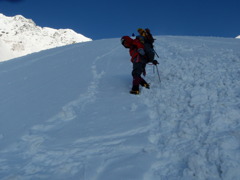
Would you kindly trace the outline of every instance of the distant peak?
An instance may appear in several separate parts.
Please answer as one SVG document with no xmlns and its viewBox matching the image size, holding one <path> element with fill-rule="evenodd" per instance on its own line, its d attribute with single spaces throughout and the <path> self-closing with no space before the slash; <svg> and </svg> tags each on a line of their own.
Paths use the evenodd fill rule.
<svg viewBox="0 0 240 180">
<path fill-rule="evenodd" d="M 27 19 L 21 15 L 15 15 L 14 17 L 16 20 L 19 19 Z"/>
<path fill-rule="evenodd" d="M 48 27 L 41 27 L 36 25 L 32 19 L 28 19 L 21 15 L 17 15 L 12 17 L 8 17 L 0 13 L 0 31 L 1 49 L 7 49 L 3 52 L 8 52 L 10 59 L 16 57 L 17 57 L 47 49 L 58 47 L 81 42 L 91 41 L 92 39 L 86 37 L 81 34 L 77 33 L 71 29 L 55 29 Z M 7 60 L 4 56 L 9 56 L 2 53 L 0 55 L 0 61 Z"/>
</svg>

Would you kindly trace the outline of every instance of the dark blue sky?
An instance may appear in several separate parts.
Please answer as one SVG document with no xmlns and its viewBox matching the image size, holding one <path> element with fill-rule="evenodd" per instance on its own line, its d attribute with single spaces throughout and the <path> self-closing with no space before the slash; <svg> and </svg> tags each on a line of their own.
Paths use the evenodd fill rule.
<svg viewBox="0 0 240 180">
<path fill-rule="evenodd" d="M 39 0 L 0 0 L 0 12 L 7 16 L 13 16 L 19 14 L 34 20 L 36 24 L 43 27 L 62 28 L 69 28 L 90 38 L 94 39 L 117 38 L 123 35 L 130 35 L 134 32 L 136 33 L 137 28 L 151 28 L 153 35 L 176 35 L 230 37 L 235 37 L 240 34 L 240 0 L 136 0 L 138 1 L 130 0 Z"/>
</svg>

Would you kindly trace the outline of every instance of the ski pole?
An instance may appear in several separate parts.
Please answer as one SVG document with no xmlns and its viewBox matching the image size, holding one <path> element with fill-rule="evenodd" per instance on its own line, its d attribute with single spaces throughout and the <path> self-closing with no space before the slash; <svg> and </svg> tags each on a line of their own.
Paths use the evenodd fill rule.
<svg viewBox="0 0 240 180">
<path fill-rule="evenodd" d="M 153 50 L 157 57 L 159 58 L 159 56 L 153 47 Z"/>
<path fill-rule="evenodd" d="M 159 80 L 160 84 L 161 82 L 161 80 L 158 68 L 157 64 L 156 66 L 157 72 Z"/>
</svg>

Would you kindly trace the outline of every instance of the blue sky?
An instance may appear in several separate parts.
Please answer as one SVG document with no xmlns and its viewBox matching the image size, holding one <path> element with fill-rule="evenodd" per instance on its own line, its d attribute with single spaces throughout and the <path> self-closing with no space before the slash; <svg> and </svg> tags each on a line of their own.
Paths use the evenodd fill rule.
<svg viewBox="0 0 240 180">
<path fill-rule="evenodd" d="M 136 1 L 132 0 L 39 0 L 0 0 L 0 12 L 7 16 L 13 16 L 19 14 L 34 20 L 36 24 L 43 27 L 62 28 L 69 28 L 90 38 L 95 39 L 117 38 L 123 35 L 130 35 L 136 32 L 137 28 L 151 28 L 153 35 L 176 35 L 228 37 L 235 37 L 240 34 L 240 0 L 140 0 Z"/>
</svg>

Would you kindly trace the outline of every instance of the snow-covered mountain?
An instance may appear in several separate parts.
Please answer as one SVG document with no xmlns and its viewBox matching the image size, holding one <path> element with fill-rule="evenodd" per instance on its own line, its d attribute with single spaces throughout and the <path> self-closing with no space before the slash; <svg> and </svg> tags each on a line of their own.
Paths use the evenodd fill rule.
<svg viewBox="0 0 240 180">
<path fill-rule="evenodd" d="M 59 30 L 51 28 L 45 27 L 43 28 L 36 25 L 33 20 L 27 19 L 21 15 L 17 15 L 13 17 L 8 17 L 0 13 L 0 61 L 2 61 L 10 59 L 32 53 L 51 48 L 67 45 L 80 42 L 90 41 L 92 40 L 82 35 L 77 33 L 70 29 L 59 29 Z"/>
<path fill-rule="evenodd" d="M 137 96 L 129 94 L 132 79 L 131 74 L 132 67 L 127 49 L 123 48 L 119 39 L 100 40 L 66 46 L 43 51 L 12 60 L 0 63 L 0 180 L 7 180 L 101 180 L 237 180 L 240 176 L 240 47 L 239 39 L 196 37 L 182 37 L 158 36 L 155 45 L 155 49 L 159 56 L 159 69 L 161 80 L 160 85 L 156 69 L 152 65 L 148 65 L 146 79 L 151 85 L 151 89 L 141 89 L 141 94 Z"/>
<path fill-rule="evenodd" d="M 239 38 L 240 40 L 240 35 L 235 38 Z"/>
</svg>

